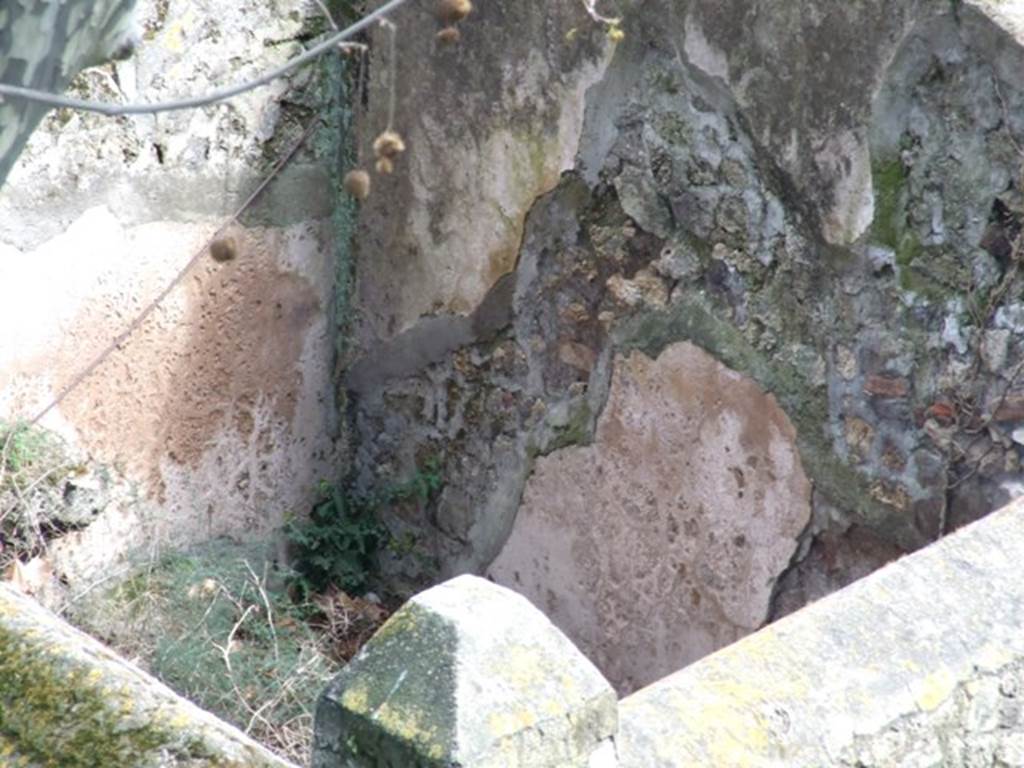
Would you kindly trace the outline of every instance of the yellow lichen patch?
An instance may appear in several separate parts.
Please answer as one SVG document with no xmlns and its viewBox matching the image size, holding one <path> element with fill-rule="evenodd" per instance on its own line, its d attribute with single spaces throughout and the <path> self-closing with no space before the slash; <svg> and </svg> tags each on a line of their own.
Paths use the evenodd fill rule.
<svg viewBox="0 0 1024 768">
<path fill-rule="evenodd" d="M 564 693 L 567 699 L 575 699 L 578 695 L 578 684 L 576 679 L 569 675 L 564 674 L 560 676 L 560 683 L 561 689 Z"/>
<path fill-rule="evenodd" d="M 565 707 L 562 701 L 555 699 L 546 699 L 541 706 L 545 714 L 551 716 L 560 716 L 565 713 Z"/>
<path fill-rule="evenodd" d="M 373 715 L 374 719 L 381 723 L 387 731 L 406 743 L 415 744 L 433 758 L 437 759 L 443 756 L 445 750 L 435 725 L 428 724 L 430 720 L 429 714 L 412 709 L 391 707 L 386 701 L 377 710 Z"/>
<path fill-rule="evenodd" d="M 488 727 L 494 739 L 501 738 L 532 727 L 536 724 L 537 720 L 535 713 L 525 709 L 517 709 L 519 710 L 494 712 L 488 716 Z"/>
<path fill-rule="evenodd" d="M 772 758 L 778 743 L 766 714 L 774 707 L 807 700 L 814 689 L 805 672 L 795 663 L 785 662 L 791 655 L 790 648 L 770 626 L 702 662 L 699 672 L 672 689 L 648 694 L 659 697 L 658 710 L 671 710 L 674 721 L 686 725 L 674 733 L 672 743 L 682 749 L 682 742 L 701 733 L 701 750 L 706 752 L 710 765 L 727 765 L 737 768 L 762 765 Z"/>
<path fill-rule="evenodd" d="M 1015 656 L 1010 650 L 1003 646 L 989 643 L 985 645 L 978 655 L 974 663 L 975 667 L 980 671 L 997 671 L 1009 664 L 1015 660 Z"/>
<path fill-rule="evenodd" d="M 417 627 L 416 617 L 414 615 L 410 605 L 394 614 L 377 630 L 374 639 L 377 643 L 398 634 L 414 632 Z"/>
<path fill-rule="evenodd" d="M 715 695 L 744 708 L 759 704 L 765 701 L 802 700 L 814 689 L 803 668 L 795 663 L 787 663 L 791 648 L 781 641 L 773 627 L 767 627 L 744 639 L 729 649 L 706 660 L 704 667 L 709 672 L 701 677 L 701 684 L 709 688 Z M 752 669 L 760 670 L 762 674 L 751 674 Z"/>
<path fill-rule="evenodd" d="M 7 588 L 5 587 L 0 590 L 0 616 L 5 617 L 13 616 L 17 614 L 17 607 L 13 601 L 9 601 L 4 591 Z"/>
<path fill-rule="evenodd" d="M 956 680 L 953 674 L 947 669 L 941 669 L 929 675 L 915 687 L 915 703 L 921 711 L 932 711 L 942 704 L 954 692 L 956 685 Z"/>
<path fill-rule="evenodd" d="M 196 25 L 197 19 L 194 11 L 188 10 L 180 17 L 166 24 L 164 31 L 160 38 L 161 44 L 168 50 L 174 53 L 180 53 L 184 51 L 187 37 L 186 31 Z"/>
<path fill-rule="evenodd" d="M 369 706 L 369 693 L 364 683 L 350 687 L 343 692 L 341 704 L 345 709 L 354 713 L 364 713 L 368 712 Z"/>
<path fill-rule="evenodd" d="M 185 38 L 183 25 L 180 21 L 176 21 L 169 24 L 162 37 L 162 42 L 165 48 L 174 53 L 180 53 L 184 51 Z"/>
<path fill-rule="evenodd" d="M 172 716 L 168 719 L 167 724 L 174 729 L 184 729 L 192 723 L 192 718 L 187 715 L 184 711 L 179 710 Z"/>
<path fill-rule="evenodd" d="M 514 645 L 507 648 L 502 657 L 502 675 L 506 681 L 522 692 L 532 692 L 549 683 L 545 674 L 542 662 L 543 656 L 538 649 L 519 645 Z"/>
</svg>

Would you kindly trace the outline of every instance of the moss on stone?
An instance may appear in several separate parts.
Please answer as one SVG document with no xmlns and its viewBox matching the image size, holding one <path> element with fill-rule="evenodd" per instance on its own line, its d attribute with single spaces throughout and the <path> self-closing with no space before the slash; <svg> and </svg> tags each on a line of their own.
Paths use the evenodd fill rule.
<svg viewBox="0 0 1024 768">
<path fill-rule="evenodd" d="M 941 302 L 957 292 L 958 278 L 949 272 L 956 271 L 940 251 L 923 245 L 917 233 L 907 225 L 906 210 L 908 196 L 906 174 L 901 162 L 897 159 L 878 161 L 873 167 L 873 177 L 875 200 L 875 214 L 871 230 L 872 241 L 893 251 L 900 289 L 917 295 L 934 302 Z"/>
<path fill-rule="evenodd" d="M 592 410 L 587 400 L 580 400 L 572 404 L 567 423 L 554 429 L 554 435 L 547 443 L 542 451 L 538 450 L 537 455 L 546 455 L 570 446 L 589 444 L 592 440 L 595 418 Z"/>
<path fill-rule="evenodd" d="M 97 670 L 70 667 L 59 655 L 48 653 L 12 631 L 0 626 L 0 740 L 17 753 L 17 757 L 4 757 L 7 761 L 25 760 L 28 764 L 45 768 L 96 768 L 115 765 L 145 766 L 159 763 L 157 749 L 180 761 L 196 760 L 210 757 L 199 742 L 189 739 L 183 742 L 181 733 L 131 716 L 132 703 L 127 692 L 104 690 L 100 684 L 101 676 Z"/>
<path fill-rule="evenodd" d="M 903 523 L 893 517 L 890 509 L 871 498 L 869 480 L 847 464 L 834 452 L 826 429 L 829 419 L 827 394 L 810 383 L 808 373 L 781 361 L 768 359 L 750 344 L 740 330 L 716 316 L 712 307 L 699 297 L 693 297 L 664 310 L 640 315 L 620 328 L 614 341 L 619 349 L 637 349 L 655 358 L 671 343 L 687 340 L 703 348 L 729 367 L 754 379 L 766 391 L 774 394 L 796 428 L 798 446 L 805 469 L 817 488 L 834 503 L 854 513 L 859 519 L 879 532 L 900 541 L 910 532 L 902 529 Z"/>
<path fill-rule="evenodd" d="M 875 210 L 871 231 L 873 240 L 897 252 L 904 229 L 903 216 L 904 212 L 905 176 L 901 162 L 897 159 L 877 161 L 872 168 Z"/>
<path fill-rule="evenodd" d="M 343 738 L 337 746 L 343 758 L 355 758 L 362 754 L 374 756 L 379 762 L 416 768 L 442 768 L 454 749 L 454 722 L 446 720 L 455 710 L 455 670 L 449 666 L 456 653 L 454 631 L 451 626 L 415 603 L 409 603 L 393 616 L 374 637 L 374 641 L 341 672 L 320 702 L 317 725 L 332 721 Z"/>
</svg>

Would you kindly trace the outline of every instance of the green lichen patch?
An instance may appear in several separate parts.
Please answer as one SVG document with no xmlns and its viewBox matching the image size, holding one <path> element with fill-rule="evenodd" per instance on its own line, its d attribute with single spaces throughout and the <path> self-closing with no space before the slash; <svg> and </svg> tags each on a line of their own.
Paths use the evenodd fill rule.
<svg viewBox="0 0 1024 768">
<path fill-rule="evenodd" d="M 17 764 L 19 759 L 30 765 L 46 768 L 98 768 L 117 765 L 132 766 L 158 765 L 161 751 L 173 758 L 162 764 L 185 763 L 207 757 L 202 745 L 172 729 L 137 717 L 125 716 L 134 709 L 129 693 L 113 695 L 101 688 L 99 671 L 70 665 L 59 653 L 48 653 L 16 632 L 0 626 L 0 742 L 6 742 L 12 754 L 5 756 L 5 764 Z"/>
<path fill-rule="evenodd" d="M 871 229 L 871 239 L 873 243 L 884 246 L 892 251 L 898 277 L 898 286 L 904 291 L 913 293 L 929 301 L 940 302 L 961 291 L 970 276 L 965 273 L 958 255 L 939 248 L 925 246 L 917 232 L 909 225 L 907 209 L 910 201 L 906 171 L 901 162 L 897 159 L 878 161 L 873 168 L 873 179 L 875 199 L 875 214 Z"/>
<path fill-rule="evenodd" d="M 355 758 L 362 754 L 372 754 L 380 761 L 382 755 L 391 756 L 391 764 L 420 768 L 439 768 L 446 765 L 455 748 L 455 676 L 456 632 L 449 623 L 414 603 L 409 603 L 393 616 L 377 634 L 371 644 L 339 674 L 321 700 L 317 716 L 318 729 L 345 735 L 336 748 L 345 758 Z"/>
<path fill-rule="evenodd" d="M 884 245 L 897 252 L 905 229 L 906 182 L 905 173 L 900 160 L 892 160 L 880 161 L 874 164 L 872 177 L 874 190 L 875 212 L 871 232 L 874 242 Z"/>
<path fill-rule="evenodd" d="M 0 572 L 16 559 L 26 561 L 43 552 L 48 541 L 58 537 L 69 529 L 81 527 L 91 520 L 89 505 L 74 504 L 80 495 L 73 486 L 69 490 L 68 481 L 86 474 L 87 470 L 83 462 L 72 455 L 70 449 L 58 435 L 43 429 L 25 424 L 0 420 Z"/>
</svg>

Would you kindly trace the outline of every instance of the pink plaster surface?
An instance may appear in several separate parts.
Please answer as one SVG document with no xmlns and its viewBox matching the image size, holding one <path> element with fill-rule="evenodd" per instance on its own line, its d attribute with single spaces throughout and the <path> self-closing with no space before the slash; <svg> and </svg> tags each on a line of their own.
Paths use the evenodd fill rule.
<svg viewBox="0 0 1024 768">
<path fill-rule="evenodd" d="M 810 487 L 797 453 L 794 428 L 773 397 L 761 391 L 755 382 L 729 369 L 691 343 L 677 343 L 652 360 L 638 351 L 617 359 L 610 395 L 592 446 L 568 448 L 538 460 L 510 538 L 489 571 L 493 579 L 530 597 L 598 666 L 621 693 L 628 693 L 754 631 L 766 621 L 773 586 L 795 551 L 797 538 L 810 517 Z"/>
</svg>

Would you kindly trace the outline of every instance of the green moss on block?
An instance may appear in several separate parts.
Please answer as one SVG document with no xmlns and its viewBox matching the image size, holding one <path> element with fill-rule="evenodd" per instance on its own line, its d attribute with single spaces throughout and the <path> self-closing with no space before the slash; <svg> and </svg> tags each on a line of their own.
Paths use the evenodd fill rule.
<svg viewBox="0 0 1024 768">
<path fill-rule="evenodd" d="M 56 654 L 49 654 L 10 630 L 0 627 L 0 753 L 6 765 L 20 763 L 47 768 L 97 768 L 116 765 L 144 766 L 155 763 L 154 751 L 160 748 L 185 761 L 204 758 L 200 744 L 180 744 L 181 735 L 148 722 L 134 722 L 131 714 L 133 708 L 129 692 L 102 689 L 100 671 L 70 667 Z"/>
<path fill-rule="evenodd" d="M 871 231 L 874 242 L 887 246 L 895 252 L 899 252 L 900 243 L 905 227 L 905 175 L 901 162 L 897 159 L 877 162 L 873 167 L 873 181 L 875 205 L 875 213 Z"/>
</svg>

